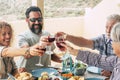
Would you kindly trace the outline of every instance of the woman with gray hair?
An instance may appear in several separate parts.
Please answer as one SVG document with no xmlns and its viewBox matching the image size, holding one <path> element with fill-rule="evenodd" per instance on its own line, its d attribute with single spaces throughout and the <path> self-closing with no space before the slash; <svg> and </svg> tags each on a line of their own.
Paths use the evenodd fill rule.
<svg viewBox="0 0 120 80">
<path fill-rule="evenodd" d="M 112 71 L 112 73 L 110 77 L 110 80 L 120 80 L 120 75 L 119 77 L 120 73 L 120 23 L 116 23 L 113 27 L 111 31 L 111 35 L 112 43 L 113 50 L 117 56 L 109 56 L 97 54 L 92 52 L 79 49 L 80 50 L 72 48 L 70 45 L 64 44 L 60 44 L 65 47 L 67 48 L 65 49 L 68 49 L 72 55 L 76 56 L 76 59 L 79 60 L 83 61 L 83 62 L 88 64 L 89 65 L 90 65 L 102 68 L 106 70 Z"/>
</svg>

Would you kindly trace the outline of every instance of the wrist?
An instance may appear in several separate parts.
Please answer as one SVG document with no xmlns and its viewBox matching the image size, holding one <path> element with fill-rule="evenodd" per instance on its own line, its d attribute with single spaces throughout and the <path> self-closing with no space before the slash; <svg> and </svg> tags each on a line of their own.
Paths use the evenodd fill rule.
<svg viewBox="0 0 120 80">
<path fill-rule="evenodd" d="M 25 52 L 25 57 L 28 58 L 32 56 L 30 53 L 30 48 L 28 48 Z"/>
<path fill-rule="evenodd" d="M 69 35 L 65 34 L 64 35 L 64 39 L 67 40 L 67 36 Z"/>
</svg>

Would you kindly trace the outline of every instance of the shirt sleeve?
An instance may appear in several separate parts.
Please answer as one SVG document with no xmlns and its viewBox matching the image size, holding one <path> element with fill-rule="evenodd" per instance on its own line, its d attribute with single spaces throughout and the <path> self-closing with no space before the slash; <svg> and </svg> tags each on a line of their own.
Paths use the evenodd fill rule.
<svg viewBox="0 0 120 80">
<path fill-rule="evenodd" d="M 118 57 L 116 56 L 108 56 L 92 53 L 94 52 L 86 51 L 82 51 L 80 49 L 76 58 L 78 60 L 80 60 L 88 64 L 89 65 L 90 65 L 102 68 L 106 70 L 112 71 L 114 67 L 118 60 Z"/>
<path fill-rule="evenodd" d="M 17 38 L 17 46 L 20 47 L 25 46 L 29 46 L 28 42 L 26 37 L 22 35 L 18 35 Z"/>
<path fill-rule="evenodd" d="M 92 39 L 94 43 L 93 45 L 93 49 L 101 50 L 102 49 L 104 44 L 105 44 L 105 35 L 104 34 L 97 37 Z"/>
</svg>

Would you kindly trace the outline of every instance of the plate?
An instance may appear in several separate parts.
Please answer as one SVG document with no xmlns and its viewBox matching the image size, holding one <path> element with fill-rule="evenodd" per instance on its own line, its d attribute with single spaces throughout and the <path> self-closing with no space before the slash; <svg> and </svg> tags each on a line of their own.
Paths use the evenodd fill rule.
<svg viewBox="0 0 120 80">
<path fill-rule="evenodd" d="M 59 74 L 57 70 L 53 68 L 43 68 L 39 69 L 33 70 L 31 74 L 35 77 L 40 77 L 42 72 L 46 72 L 50 75 Z"/>
<path fill-rule="evenodd" d="M 87 71 L 93 73 L 100 74 L 102 69 L 97 67 L 91 66 L 90 65 L 87 69 Z"/>
<path fill-rule="evenodd" d="M 97 78 L 88 78 L 86 79 L 84 80 L 103 80 L 105 79 Z"/>
</svg>

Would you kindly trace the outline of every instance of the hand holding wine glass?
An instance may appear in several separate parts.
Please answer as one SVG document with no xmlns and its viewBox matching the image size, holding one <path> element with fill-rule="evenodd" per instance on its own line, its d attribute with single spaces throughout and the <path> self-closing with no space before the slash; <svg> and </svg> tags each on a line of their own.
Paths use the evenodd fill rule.
<svg viewBox="0 0 120 80">
<path fill-rule="evenodd" d="M 56 37 L 56 45 L 59 49 L 60 50 L 65 52 L 66 51 L 65 47 L 61 45 L 61 43 L 64 44 L 66 44 L 64 38 L 64 36 L 60 36 Z"/>
<path fill-rule="evenodd" d="M 39 49 L 45 52 L 46 51 L 47 41 L 46 43 L 46 39 L 43 35 L 43 38 L 42 36 L 39 42 L 40 49 L 39 47 Z M 41 61 L 42 55 L 39 56 L 39 62 L 35 65 L 38 66 L 44 66 Z"/>
<path fill-rule="evenodd" d="M 55 36 L 53 35 L 49 35 L 48 38 L 48 44 L 46 48 L 47 48 L 46 51 L 47 54 L 51 55 L 53 52 L 51 50 L 51 46 L 55 39 Z"/>
</svg>

